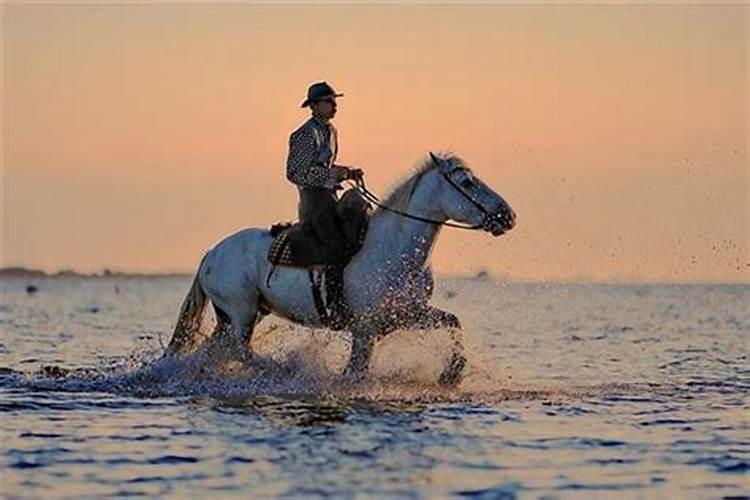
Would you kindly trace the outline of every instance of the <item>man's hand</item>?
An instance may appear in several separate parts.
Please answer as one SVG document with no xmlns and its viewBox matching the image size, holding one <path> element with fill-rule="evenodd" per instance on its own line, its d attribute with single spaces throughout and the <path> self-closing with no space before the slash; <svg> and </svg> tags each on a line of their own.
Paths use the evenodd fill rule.
<svg viewBox="0 0 750 500">
<path fill-rule="evenodd" d="M 364 171 L 360 168 L 357 168 L 353 167 L 349 169 L 349 176 L 348 178 L 352 180 L 358 180 L 362 179 L 364 175 Z"/>
<path fill-rule="evenodd" d="M 337 183 L 345 180 L 349 178 L 350 169 L 346 167 L 342 166 L 335 165 L 331 167 L 330 172 L 331 178 Z"/>
<path fill-rule="evenodd" d="M 341 165 L 335 165 L 331 167 L 331 176 L 334 181 L 338 183 L 344 180 L 357 180 L 362 178 L 364 174 L 363 170 L 359 168 L 343 166 Z"/>
</svg>

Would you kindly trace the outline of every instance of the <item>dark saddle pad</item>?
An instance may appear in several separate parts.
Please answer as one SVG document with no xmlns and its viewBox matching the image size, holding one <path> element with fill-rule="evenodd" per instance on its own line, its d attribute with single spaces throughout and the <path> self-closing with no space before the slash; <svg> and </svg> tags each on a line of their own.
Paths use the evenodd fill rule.
<svg viewBox="0 0 750 500">
<path fill-rule="evenodd" d="M 274 224 L 271 228 L 271 234 L 274 238 L 268 253 L 268 259 L 273 265 L 304 267 L 325 263 L 325 248 L 317 242 L 313 235 L 306 231 L 303 225 L 299 223 L 287 223 Z"/>
<path fill-rule="evenodd" d="M 329 248 L 315 236 L 313 232 L 305 224 L 285 222 L 272 225 L 270 229 L 271 234 L 274 238 L 267 255 L 269 262 L 276 266 L 310 267 L 324 265 L 341 264 L 341 260 L 337 262 L 332 261 Z M 339 203 L 337 210 L 342 227 L 348 243 L 346 251 L 347 260 L 360 250 L 366 236 L 371 208 L 369 204 L 356 192 L 349 192 Z"/>
</svg>

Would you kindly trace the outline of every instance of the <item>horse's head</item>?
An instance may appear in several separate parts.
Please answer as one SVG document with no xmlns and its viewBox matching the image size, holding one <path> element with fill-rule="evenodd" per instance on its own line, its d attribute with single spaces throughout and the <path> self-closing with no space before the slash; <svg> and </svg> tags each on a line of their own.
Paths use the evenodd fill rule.
<svg viewBox="0 0 750 500">
<path fill-rule="evenodd" d="M 458 159 L 451 157 L 444 158 L 430 153 L 431 158 L 436 166 L 435 170 L 440 176 L 440 191 L 437 197 L 440 208 L 444 215 L 456 221 L 480 227 L 494 236 L 498 236 L 513 228 L 516 223 L 516 214 L 507 202 L 497 193 L 488 186 Z"/>
</svg>

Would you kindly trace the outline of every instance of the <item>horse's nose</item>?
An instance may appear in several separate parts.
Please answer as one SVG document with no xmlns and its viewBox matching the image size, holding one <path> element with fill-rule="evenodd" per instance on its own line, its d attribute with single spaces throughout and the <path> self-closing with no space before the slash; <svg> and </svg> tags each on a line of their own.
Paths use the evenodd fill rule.
<svg viewBox="0 0 750 500">
<path fill-rule="evenodd" d="M 514 228 L 516 224 L 516 215 L 514 211 L 509 207 L 502 212 L 502 220 L 505 226 L 506 231 Z"/>
</svg>

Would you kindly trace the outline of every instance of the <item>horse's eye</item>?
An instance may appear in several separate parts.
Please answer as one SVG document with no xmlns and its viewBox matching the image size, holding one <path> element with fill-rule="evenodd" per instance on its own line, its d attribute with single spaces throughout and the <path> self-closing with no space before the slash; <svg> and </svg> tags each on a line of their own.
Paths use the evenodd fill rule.
<svg viewBox="0 0 750 500">
<path fill-rule="evenodd" d="M 472 180 L 468 178 L 467 178 L 462 181 L 461 182 L 461 186 L 465 188 L 470 188 L 474 186 L 474 184 Z"/>
</svg>

